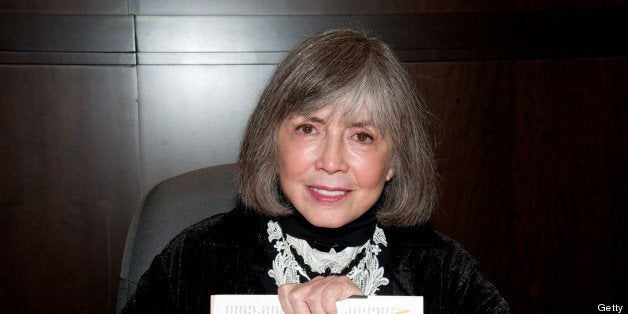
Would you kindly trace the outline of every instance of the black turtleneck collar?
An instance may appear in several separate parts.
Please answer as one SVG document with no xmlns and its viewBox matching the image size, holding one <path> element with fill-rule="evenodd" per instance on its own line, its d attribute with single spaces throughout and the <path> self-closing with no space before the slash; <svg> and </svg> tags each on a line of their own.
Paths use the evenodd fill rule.
<svg viewBox="0 0 628 314">
<path fill-rule="evenodd" d="M 279 219 L 279 223 L 284 233 L 288 234 L 294 237 L 306 240 L 312 247 L 320 251 L 327 252 L 333 248 L 338 252 L 346 247 L 353 247 L 361 245 L 368 241 L 373 235 L 377 223 L 375 206 L 358 218 L 339 228 L 327 228 L 314 226 L 309 222 L 295 209 L 293 209 L 293 214 Z"/>
</svg>

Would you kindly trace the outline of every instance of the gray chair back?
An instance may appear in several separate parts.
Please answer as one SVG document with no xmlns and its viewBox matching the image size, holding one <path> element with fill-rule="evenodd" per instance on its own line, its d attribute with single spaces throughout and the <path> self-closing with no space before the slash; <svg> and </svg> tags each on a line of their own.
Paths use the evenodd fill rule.
<svg viewBox="0 0 628 314">
<path fill-rule="evenodd" d="M 237 203 L 237 191 L 235 185 L 235 164 L 225 164 L 196 170 L 162 181 L 151 190 L 134 216 L 127 237 L 123 258 L 117 304 L 118 314 L 134 292 L 141 276 L 148 268 L 154 257 L 161 252 L 168 242 L 185 228 L 210 216 L 233 209 Z"/>
</svg>

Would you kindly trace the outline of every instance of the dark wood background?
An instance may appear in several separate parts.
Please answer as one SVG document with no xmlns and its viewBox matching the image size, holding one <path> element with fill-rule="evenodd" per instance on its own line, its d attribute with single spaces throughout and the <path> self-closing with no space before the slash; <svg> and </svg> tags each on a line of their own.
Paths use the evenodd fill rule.
<svg viewBox="0 0 628 314">
<path fill-rule="evenodd" d="M 91 2 L 74 0 L 48 1 L 0 0 L 0 279 L 0 309 L 17 313 L 114 313 L 125 238 L 135 210 L 148 190 L 161 180 L 197 168 L 234 161 L 241 129 L 266 79 L 283 54 L 303 38 L 325 28 L 346 25 L 368 29 L 390 43 L 407 66 L 434 115 L 434 135 L 441 179 L 440 207 L 433 218 L 437 228 L 463 244 L 479 261 L 484 275 L 495 283 L 516 313 L 595 313 L 598 303 L 627 305 L 626 203 L 626 121 L 628 69 L 628 5 L 623 1 L 505 1 L 494 5 L 483 1 L 304 1 L 214 1 L 114 0 Z"/>
</svg>

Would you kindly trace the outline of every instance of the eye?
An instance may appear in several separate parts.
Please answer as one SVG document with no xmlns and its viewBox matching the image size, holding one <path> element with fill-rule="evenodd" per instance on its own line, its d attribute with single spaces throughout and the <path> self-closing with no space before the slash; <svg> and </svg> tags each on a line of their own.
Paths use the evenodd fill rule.
<svg viewBox="0 0 628 314">
<path fill-rule="evenodd" d="M 353 136 L 355 140 L 356 140 L 363 143 L 369 143 L 373 141 L 375 139 L 370 135 L 366 133 L 362 132 L 360 133 L 358 133 Z"/>
<path fill-rule="evenodd" d="M 299 132 L 303 134 L 311 134 L 315 131 L 314 127 L 310 124 L 303 124 L 298 126 L 297 125 L 296 130 Z"/>
</svg>

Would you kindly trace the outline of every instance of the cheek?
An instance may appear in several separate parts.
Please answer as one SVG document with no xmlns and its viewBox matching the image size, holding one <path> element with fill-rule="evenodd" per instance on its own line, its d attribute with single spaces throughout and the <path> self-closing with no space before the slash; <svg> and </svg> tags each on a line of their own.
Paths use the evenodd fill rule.
<svg viewBox="0 0 628 314">
<path fill-rule="evenodd" d="M 364 159 L 354 166 L 354 173 L 359 184 L 363 188 L 378 188 L 384 185 L 389 169 L 390 158 L 386 156 L 376 156 Z"/>
<path fill-rule="evenodd" d="M 287 177 L 294 176 L 306 170 L 311 162 L 310 163 L 310 158 L 305 149 L 296 145 L 284 145 L 279 147 L 279 171 L 280 177 Z"/>
</svg>

